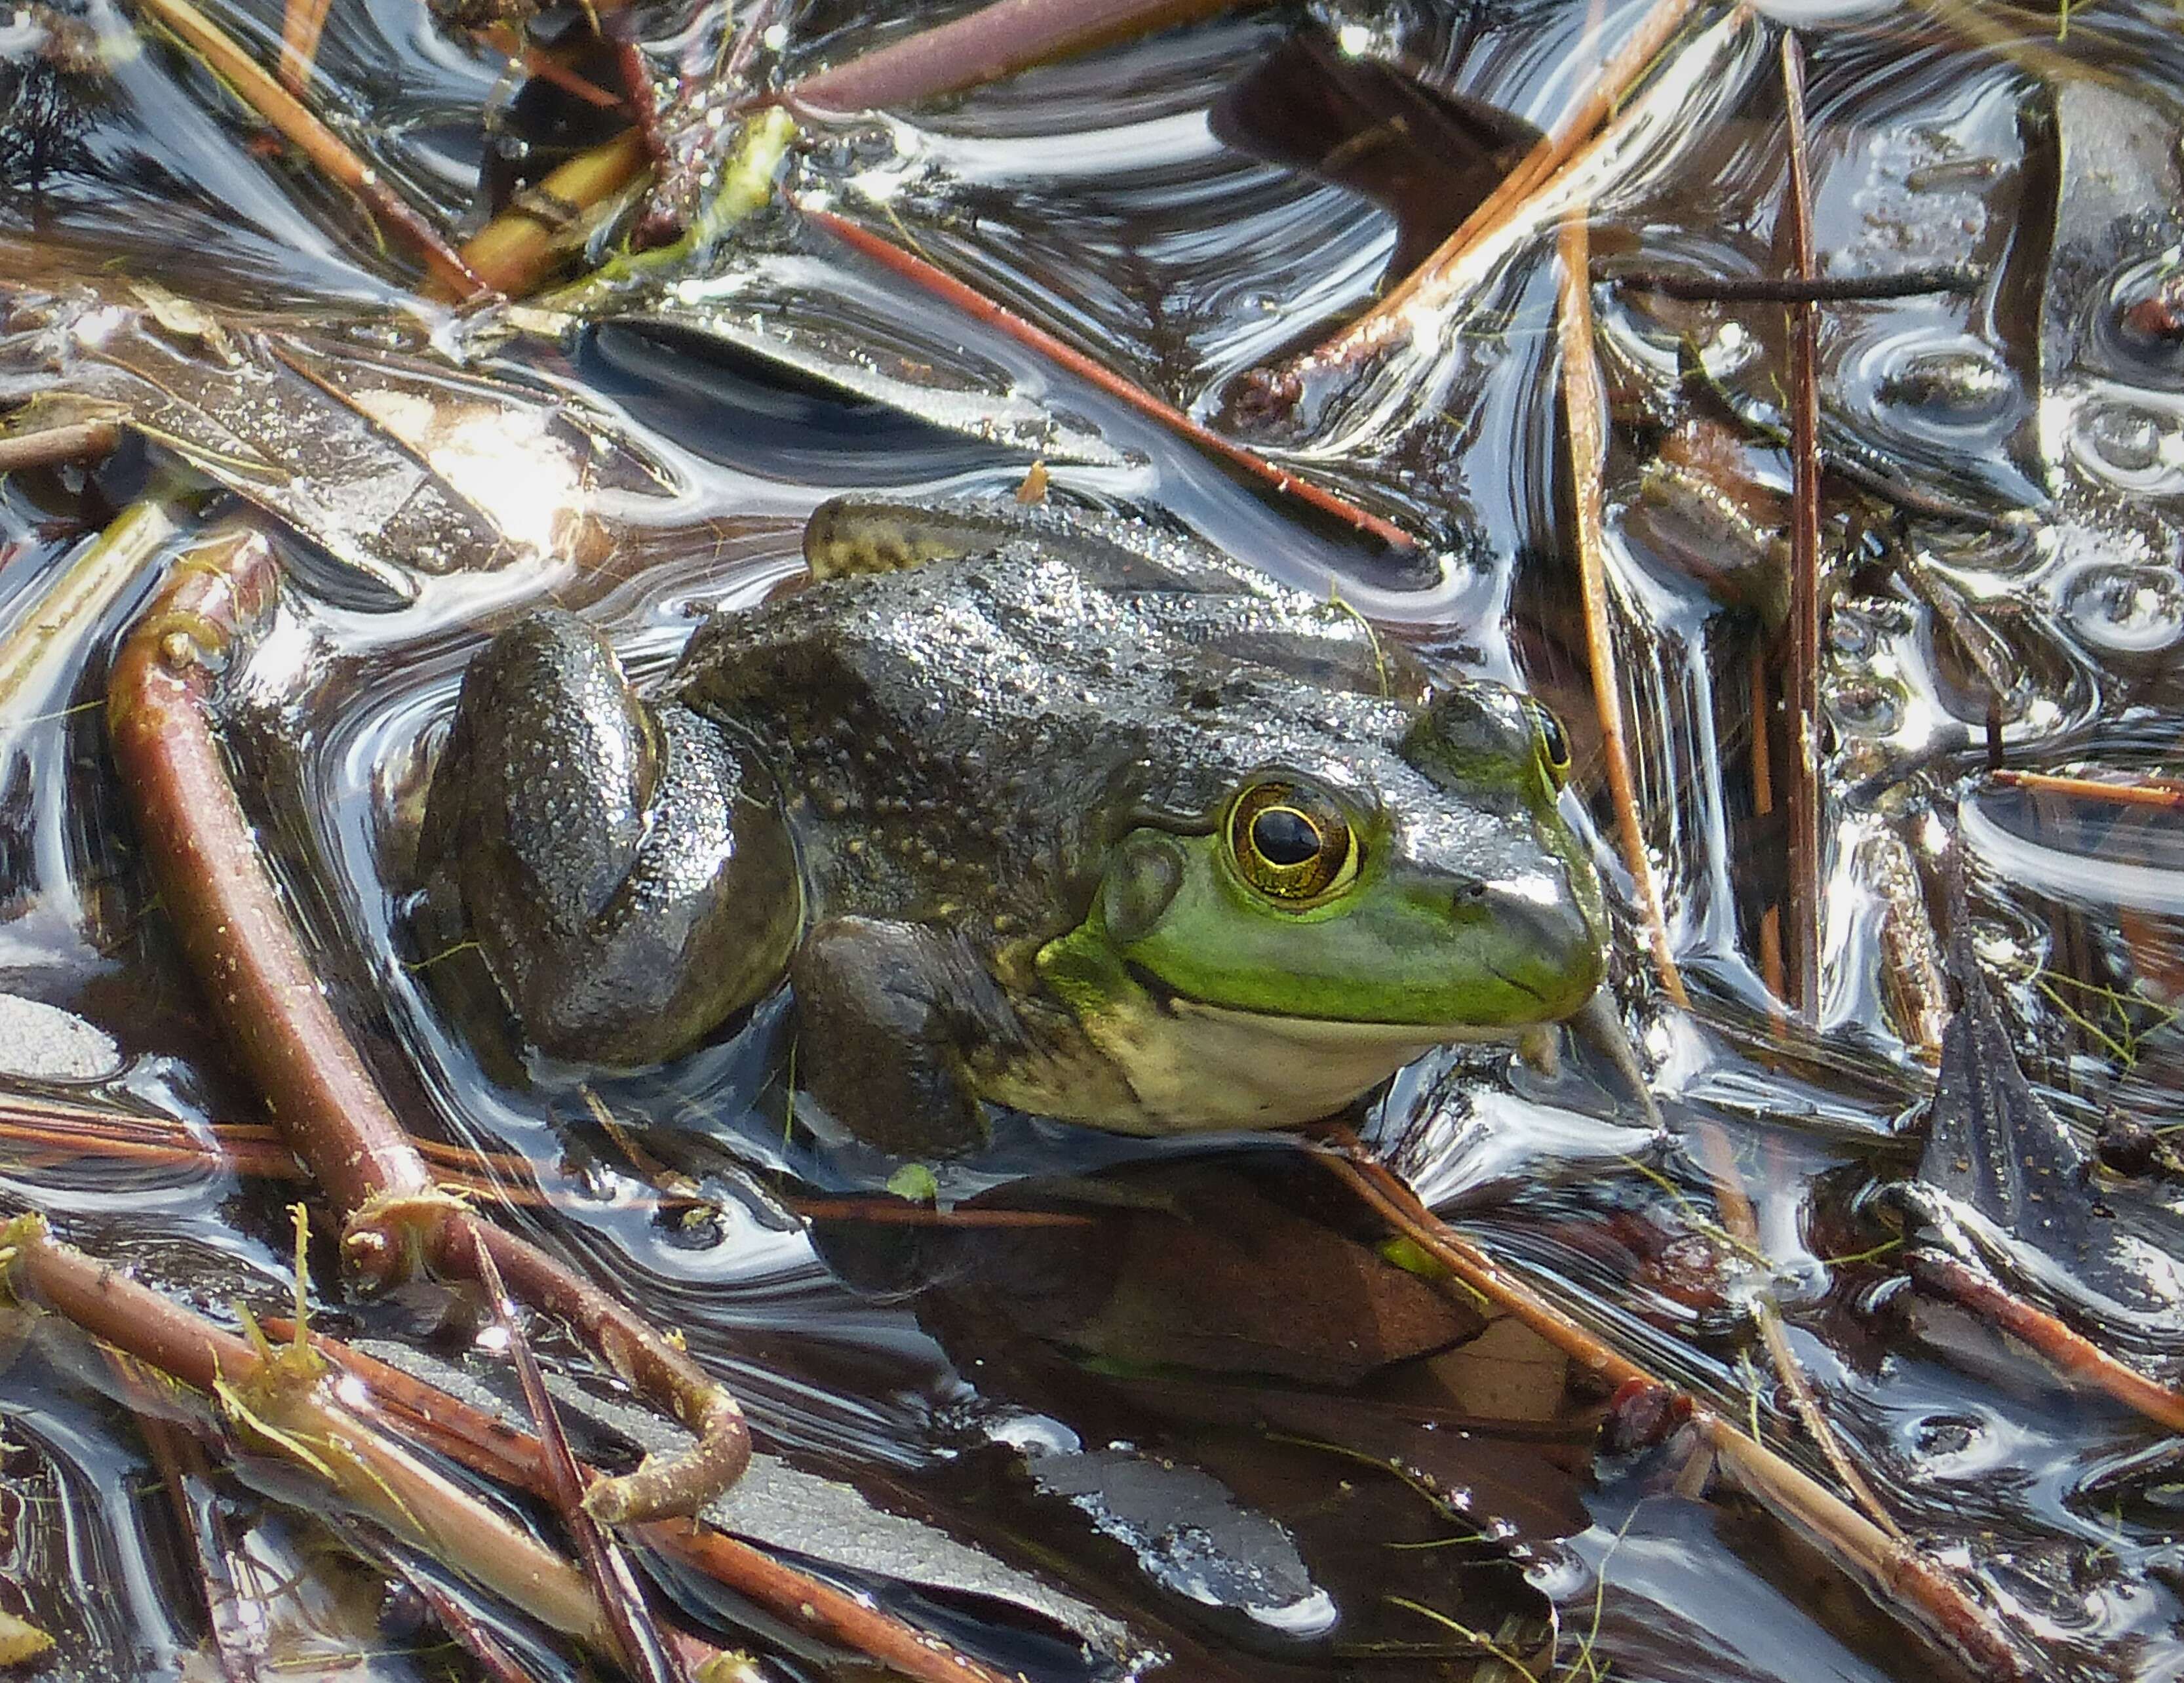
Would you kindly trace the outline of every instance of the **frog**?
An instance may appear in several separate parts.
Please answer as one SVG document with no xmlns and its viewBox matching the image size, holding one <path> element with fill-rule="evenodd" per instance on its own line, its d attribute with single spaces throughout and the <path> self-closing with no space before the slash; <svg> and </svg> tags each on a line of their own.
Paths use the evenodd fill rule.
<svg viewBox="0 0 2184 1683">
<path fill-rule="evenodd" d="M 945 1157 L 978 1151 L 998 1108 L 1130 1135 L 1296 1127 L 1340 1112 L 1436 1045 L 1537 1037 L 1587 1007 L 1607 969 L 1606 912 L 1592 857 L 1563 808 L 1570 748 L 1552 711 L 1511 686 L 1440 672 L 1339 599 L 1300 590 L 1197 537 L 1139 515 L 1055 506 L 836 499 L 809 516 L 797 588 L 706 616 L 664 678 L 641 693 L 604 634 L 571 610 L 538 608 L 500 631 L 469 663 L 427 792 L 417 857 L 427 900 L 474 939 L 528 1046 L 549 1059 L 635 1070 L 687 1056 L 786 983 L 794 1020 L 799 1095 L 867 1145 L 898 1156 Z"/>
</svg>

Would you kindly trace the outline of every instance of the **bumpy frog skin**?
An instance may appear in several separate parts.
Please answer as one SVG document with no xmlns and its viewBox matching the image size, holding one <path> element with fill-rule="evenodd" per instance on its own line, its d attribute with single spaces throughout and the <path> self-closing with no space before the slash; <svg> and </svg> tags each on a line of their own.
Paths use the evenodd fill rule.
<svg viewBox="0 0 2184 1683">
<path fill-rule="evenodd" d="M 1602 976 L 1604 921 L 1596 875 L 1557 809 L 1567 755 L 1553 719 L 1521 695 L 1490 683 L 1430 686 L 1415 661 L 1344 609 L 1277 585 L 1212 550 L 1128 521 L 1045 510 L 830 504 L 812 516 L 805 546 L 815 582 L 796 594 L 707 621 L 654 698 L 636 697 L 603 638 L 566 612 L 538 613 L 502 633 L 471 666 L 429 800 L 420 861 L 435 903 L 465 919 L 530 1040 L 553 1056 L 630 1067 L 685 1052 L 788 976 L 797 1000 L 800 1078 L 838 1120 L 883 1149 L 932 1154 L 978 1144 L 988 1101 L 1129 1134 L 1297 1123 L 1334 1112 L 1435 1044 L 1514 1035 L 1578 1011 Z"/>
</svg>

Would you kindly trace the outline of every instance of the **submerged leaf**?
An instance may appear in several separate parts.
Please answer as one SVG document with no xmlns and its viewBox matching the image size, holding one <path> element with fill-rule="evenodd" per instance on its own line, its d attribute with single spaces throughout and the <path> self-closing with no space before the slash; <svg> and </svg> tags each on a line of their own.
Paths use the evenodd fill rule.
<svg viewBox="0 0 2184 1683">
<path fill-rule="evenodd" d="M 426 576 L 556 560 L 594 560 L 610 544 L 598 508 L 602 493 L 663 496 L 672 488 L 670 473 L 555 390 L 509 371 L 488 376 L 459 372 L 423 354 L 393 322 L 307 326 L 287 320 L 220 323 L 200 308 L 164 293 L 148 309 L 78 291 L 64 297 L 16 298 L 17 316 L 31 325 L 0 338 L 0 410 L 61 392 L 127 424 L 208 478 L 284 522 L 378 594 L 410 599 Z"/>
<path fill-rule="evenodd" d="M 2035 1279 L 2048 1290 L 2076 1297 L 2088 1312 L 2169 1324 L 2179 1317 L 2180 1281 L 2176 1259 L 2148 1239 L 2146 1222 L 2125 1218 L 2092 1184 L 2090 1155 L 2036 1091 L 2020 1067 L 2006 1023 L 1976 964 L 1961 917 L 1949 966 L 1963 1000 L 1944 1034 L 1936 1089 L 1918 1179 L 1944 1201 L 1931 1211 L 1940 1225 L 1970 1240 L 2005 1272 Z M 2137 1212 L 2165 1226 L 2159 1211 Z"/>
<path fill-rule="evenodd" d="M 1225 93 L 1208 114 L 1215 137 L 1240 151 L 1359 194 L 1384 207 L 1396 216 L 1399 231 L 1386 273 L 1398 278 L 1418 266 L 1494 191 L 1541 137 L 1534 125 L 1487 103 L 1431 88 L 1396 65 L 1348 53 L 1321 27 L 1306 27 L 1295 34 Z"/>
</svg>

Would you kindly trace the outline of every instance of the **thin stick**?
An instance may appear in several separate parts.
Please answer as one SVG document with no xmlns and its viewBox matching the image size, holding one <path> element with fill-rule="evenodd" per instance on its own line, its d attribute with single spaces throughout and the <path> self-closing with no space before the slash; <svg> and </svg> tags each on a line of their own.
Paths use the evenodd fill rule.
<svg viewBox="0 0 2184 1683">
<path fill-rule="evenodd" d="M 1760 1291 L 1752 1300 L 1755 1318 L 1774 1372 L 1789 1393 L 1794 1412 L 1843 1486 L 1873 1524 L 1892 1536 L 1901 1536 L 1902 1531 L 1858 1468 L 1849 1458 L 1828 1420 L 1791 1346 L 1779 1308 L 1768 1292 Z M 1708 1174 L 1724 1229 L 1747 1256 L 1764 1258 L 1758 1222 L 1725 1130 L 1715 1118 L 1701 1117 L 1695 1129 L 1701 1161 Z"/>
<path fill-rule="evenodd" d="M 1775 807 L 1772 768 L 1769 664 L 1765 642 L 1755 637 L 1750 653 L 1749 688 L 1752 713 L 1751 761 L 1755 819 L 1771 817 Z M 1769 990 L 1771 1024 L 1778 1034 L 1787 1032 L 1787 1020 L 1781 1004 L 1786 994 L 1780 905 L 1770 903 L 1762 911 L 1758 931 L 1758 945 L 1762 978 Z"/>
<path fill-rule="evenodd" d="M 249 1618 L 232 1569 L 232 1551 L 222 1532 L 226 1507 L 192 1500 L 190 1486 L 209 1485 L 213 1472 L 203 1445 L 168 1414 L 143 1364 L 109 1345 L 100 1347 L 120 1396 L 134 1414 L 136 1428 L 159 1472 L 176 1524 L 190 1541 L 203 1592 L 209 1639 L 221 1675 L 227 1683 L 260 1683 L 270 1659 L 263 1619 Z"/>
<path fill-rule="evenodd" d="M 1069 372 L 1273 488 L 1397 549 L 1411 549 L 1416 543 L 1408 532 L 1313 482 L 1295 476 L 1261 455 L 1212 431 L 1179 410 L 1110 371 L 1085 354 L 917 256 L 860 226 L 816 206 L 797 205 L 803 215 L 868 258 L 1045 356 Z"/>
<path fill-rule="evenodd" d="M 2144 778 L 2128 783 L 2114 783 L 2094 778 L 1999 768 L 1988 773 L 1988 782 L 1994 787 L 2024 789 L 2075 800 L 2161 810 L 2184 808 L 2184 784 L 2165 779 Z"/>
<path fill-rule="evenodd" d="M 1588 285 L 1589 239 L 1581 212 L 1574 211 L 1561 226 L 1557 322 L 1563 406 L 1568 434 L 1575 515 L 1574 531 L 1593 688 L 1601 727 L 1603 760 L 1621 851 L 1636 889 L 1655 970 L 1668 996 L 1680 1008 L 1690 1005 L 1670 943 L 1663 899 L 1646 842 L 1625 734 L 1606 572 L 1602 468 L 1606 452 L 1606 409 L 1594 348 L 1594 327 Z"/>
<path fill-rule="evenodd" d="M 488 1247 L 472 1234 L 476 1274 L 488 1294 L 498 1327 L 505 1338 L 526 1407 L 538 1429 L 547 1497 L 575 1543 L 621 1667 L 640 1683 L 688 1683 L 678 1654 L 660 1633 L 623 1548 L 583 1507 L 584 1482 L 535 1357 Z"/>
<path fill-rule="evenodd" d="M 1786 687 L 1792 754 L 1789 773 L 1791 846 L 1790 901 L 1797 1008 L 1808 1026 L 1817 1022 L 1819 1007 L 1820 857 L 1819 775 L 1819 488 L 1817 312 L 1809 303 L 1790 305 L 1793 489 L 1791 604 Z M 1787 206 L 1795 279 L 1808 282 L 1816 276 L 1807 148 L 1802 51 L 1792 29 L 1784 33 L 1780 52 L 1787 119 L 1789 184 Z"/>
<path fill-rule="evenodd" d="M 0 474 L 22 470 L 86 462 L 103 459 L 117 449 L 120 434 L 120 425 L 115 421 L 85 421 L 0 436 Z"/>
<path fill-rule="evenodd" d="M 1980 270 L 1963 265 L 1913 270 L 1887 276 L 1720 276 L 1658 271 L 1626 271 L 1611 277 L 1619 290 L 1647 292 L 1670 299 L 1725 303 L 1754 302 L 1782 304 L 1883 300 L 1932 294 L 1975 293 L 1986 279 Z"/>
<path fill-rule="evenodd" d="M 148 13 L 204 60 L 254 110 L 308 157 L 329 178 L 362 200 L 377 220 L 410 242 L 437 280 L 460 298 L 490 290 L 430 224 L 292 93 L 257 64 L 242 47 L 187 0 L 139 0 Z"/>
<path fill-rule="evenodd" d="M 2036 1349 L 2046 1360 L 2070 1378 L 2092 1384 L 2126 1407 L 2173 1433 L 2184 1433 L 2184 1392 L 2160 1385 L 2111 1356 L 2053 1317 L 2016 1297 L 1978 1270 L 1935 1250 L 1921 1248 L 1911 1251 L 1905 1258 L 1908 1273 L 1919 1287 L 1952 1300 Z"/>
<path fill-rule="evenodd" d="M 208 1140 L 171 1119 L 148 1117 L 26 1095 L 0 1095 L 0 1138 L 53 1161 L 91 1157 L 162 1165 L 193 1164 L 275 1181 L 309 1180 L 312 1175 L 273 1129 L 248 1124 L 214 1123 Z M 586 1201 L 576 1192 L 538 1184 L 538 1165 L 527 1159 L 426 1140 L 416 1142 L 440 1189 L 521 1207 L 562 1208 Z M 703 1207 L 705 1199 L 667 1191 L 656 1195 L 651 1207 L 671 1211 Z M 967 1211 L 961 1225 L 1000 1225 L 978 1218 L 1010 1212 Z M 1081 1218 L 1056 1218 L 1009 1224 L 1037 1225 Z"/>
<path fill-rule="evenodd" d="M 598 109 L 626 109 L 625 98 L 601 87 L 571 70 L 552 53 L 539 48 L 509 25 L 503 23 L 491 25 L 476 32 L 497 49 L 522 64 L 526 75 L 548 83 Z"/>
</svg>

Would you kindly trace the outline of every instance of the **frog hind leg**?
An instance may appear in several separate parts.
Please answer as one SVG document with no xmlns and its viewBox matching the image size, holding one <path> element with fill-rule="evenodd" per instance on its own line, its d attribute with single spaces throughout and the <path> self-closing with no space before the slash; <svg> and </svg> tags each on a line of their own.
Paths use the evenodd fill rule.
<svg viewBox="0 0 2184 1683">
<path fill-rule="evenodd" d="M 678 705 L 650 710 L 633 694 L 606 639 L 572 615 L 556 610 L 536 613 L 504 632 L 471 662 L 432 789 L 420 844 L 420 869 L 432 900 L 459 912 L 531 1041 L 552 1056 L 635 1067 L 680 1054 L 779 980 L 797 935 L 802 910 L 793 844 L 766 777 L 749 768 L 722 734 Z"/>
<path fill-rule="evenodd" d="M 917 923 L 843 916 L 818 923 L 809 932 L 790 966 L 796 1005 L 799 1078 L 835 1119 L 874 1148 L 904 1156 L 949 1156 L 982 1148 L 989 1137 L 983 1110 L 973 1093 L 963 1049 L 972 1039 L 1004 1043 L 1018 1032 L 1014 1014 L 982 962 L 961 942 Z"/>
</svg>

